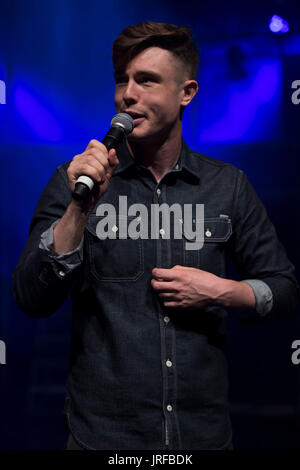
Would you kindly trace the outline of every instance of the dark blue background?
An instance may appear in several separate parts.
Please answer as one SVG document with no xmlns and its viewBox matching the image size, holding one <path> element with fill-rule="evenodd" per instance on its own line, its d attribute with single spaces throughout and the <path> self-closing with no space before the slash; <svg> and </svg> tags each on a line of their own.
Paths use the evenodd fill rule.
<svg viewBox="0 0 300 470">
<path fill-rule="evenodd" d="M 127 25 L 148 20 L 190 25 L 200 52 L 199 93 L 184 115 L 184 137 L 190 147 L 205 154 L 234 164 L 245 171 L 264 203 L 282 241 L 299 274 L 299 167 L 300 145 L 299 137 L 300 105 L 291 104 L 292 82 L 300 78 L 300 5 L 296 0 L 210 2 L 206 1 L 122 1 L 33 0 L 29 1 L 2 1 L 0 5 L 0 79 L 6 83 L 6 105 L 0 105 L 1 171 L 1 233 L 0 339 L 6 342 L 6 365 L 0 365 L 0 449 L 63 449 L 66 436 L 62 420 L 64 393 L 68 362 L 71 314 L 68 301 L 55 315 L 47 319 L 34 320 L 27 317 L 15 307 L 11 289 L 11 274 L 26 241 L 29 223 L 39 196 L 56 167 L 84 150 L 91 138 L 102 139 L 114 112 L 111 48 L 115 36 Z M 235 447 L 245 449 L 297 449 L 300 435 L 300 367 L 291 363 L 291 342 L 300 338 L 299 315 L 299 311 L 287 317 L 262 325 L 242 326 L 233 313 L 228 318 L 228 345 L 231 400 Z M 279 14 L 289 21 L 290 31 L 284 35 L 273 35 L 268 28 L 268 21 L 273 14 Z"/>
</svg>

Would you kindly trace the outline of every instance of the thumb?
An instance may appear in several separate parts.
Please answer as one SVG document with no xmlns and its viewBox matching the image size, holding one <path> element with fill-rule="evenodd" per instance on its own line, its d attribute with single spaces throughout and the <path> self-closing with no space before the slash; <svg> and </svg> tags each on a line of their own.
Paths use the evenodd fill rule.
<svg viewBox="0 0 300 470">
<path fill-rule="evenodd" d="M 114 149 L 110 149 L 108 156 L 109 167 L 107 171 L 108 174 L 112 175 L 113 172 L 118 165 L 119 163 L 119 159 L 118 161 L 116 150 Z"/>
<path fill-rule="evenodd" d="M 111 148 L 108 153 L 108 154 L 110 157 L 114 157 L 116 154 L 116 149 L 115 148 Z"/>
</svg>

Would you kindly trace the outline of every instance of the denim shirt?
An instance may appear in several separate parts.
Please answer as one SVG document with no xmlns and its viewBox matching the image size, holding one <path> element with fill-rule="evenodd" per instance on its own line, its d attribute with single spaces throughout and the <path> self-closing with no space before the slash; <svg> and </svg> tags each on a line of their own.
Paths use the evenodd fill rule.
<svg viewBox="0 0 300 470">
<path fill-rule="evenodd" d="M 226 310 L 217 306 L 193 310 L 165 307 L 151 286 L 152 271 L 154 267 L 170 268 L 176 265 L 187 266 L 207 271 L 224 278 L 228 277 L 227 258 L 231 259 L 241 279 L 246 280 L 253 288 L 258 306 L 246 314 L 253 318 L 269 318 L 292 311 L 299 300 L 299 288 L 290 262 L 263 205 L 243 172 L 232 165 L 191 151 L 184 142 L 177 165 L 157 183 L 152 172 L 132 159 L 124 143 L 118 150 L 119 163 L 107 190 L 90 215 L 80 246 L 71 253 L 57 255 L 45 241 L 45 235 L 63 215 L 72 198 L 66 172 L 70 161 L 58 167 L 41 196 L 31 222 L 29 239 L 13 274 L 13 288 L 17 304 L 30 317 L 41 317 L 53 314 L 70 293 L 72 300 L 72 342 L 65 408 L 68 426 L 79 445 L 87 449 L 149 450 L 198 449 L 225 449 L 231 446 L 231 425 L 229 416 L 227 366 L 225 350 Z M 151 215 L 151 205 L 167 203 L 169 207 L 174 203 L 204 205 L 203 229 L 204 241 L 201 249 L 186 250 L 186 243 L 192 241 L 197 219 L 192 219 L 193 226 L 188 229 L 184 223 L 181 238 L 172 237 L 176 217 L 171 218 L 171 236 L 166 238 L 160 230 L 158 238 L 132 237 L 121 232 L 121 225 L 126 228 L 136 221 L 136 216 L 120 214 L 119 196 L 127 196 L 127 206 L 142 202 Z M 114 238 L 99 239 L 98 224 L 106 215 L 99 215 L 99 206 L 106 203 L 114 206 L 117 218 L 111 216 L 107 228 L 114 233 Z"/>
</svg>

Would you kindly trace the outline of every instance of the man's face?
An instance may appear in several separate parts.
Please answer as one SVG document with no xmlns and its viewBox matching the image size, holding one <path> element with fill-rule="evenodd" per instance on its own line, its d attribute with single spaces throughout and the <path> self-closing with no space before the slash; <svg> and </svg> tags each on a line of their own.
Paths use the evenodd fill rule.
<svg viewBox="0 0 300 470">
<path fill-rule="evenodd" d="M 127 138 L 131 141 L 146 141 L 150 138 L 152 142 L 167 135 L 171 128 L 180 121 L 180 109 L 184 93 L 182 85 L 184 81 L 181 63 L 169 51 L 156 47 L 151 47 L 144 50 L 129 62 L 124 72 L 116 76 L 115 101 L 116 111 L 128 113 L 133 117 L 135 127 L 133 133 Z"/>
</svg>

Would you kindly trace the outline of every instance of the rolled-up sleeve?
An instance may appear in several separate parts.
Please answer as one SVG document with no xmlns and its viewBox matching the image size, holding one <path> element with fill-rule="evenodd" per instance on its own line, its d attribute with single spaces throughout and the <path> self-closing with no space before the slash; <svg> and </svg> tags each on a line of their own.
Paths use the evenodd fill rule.
<svg viewBox="0 0 300 470">
<path fill-rule="evenodd" d="M 14 297 L 18 307 L 30 317 L 42 317 L 51 315 L 59 308 L 69 295 L 74 285 L 82 263 L 82 250 L 83 240 L 74 252 L 59 255 L 53 251 L 53 229 L 64 214 L 72 198 L 66 174 L 66 170 L 69 162 L 57 168 L 38 201 L 29 229 L 29 238 L 12 276 Z"/>
<path fill-rule="evenodd" d="M 300 300 L 300 290 L 295 274 L 295 268 L 289 259 L 283 246 L 279 240 L 274 226 L 268 216 L 265 208 L 245 174 L 240 169 L 234 197 L 233 224 L 233 232 L 228 244 L 230 257 L 241 279 L 245 279 L 252 288 L 256 299 L 256 311 L 258 315 L 266 317 L 286 314 L 294 310 Z"/>
<path fill-rule="evenodd" d="M 56 273 L 59 277 L 64 277 L 68 273 L 72 273 L 73 270 L 79 266 L 80 266 L 83 260 L 83 249 L 84 235 L 82 238 L 78 246 L 73 250 L 67 253 L 59 254 L 54 251 L 53 248 L 54 242 L 53 244 L 54 237 L 53 232 L 55 227 L 61 219 L 58 219 L 52 223 L 50 227 L 41 234 L 41 239 L 38 247 L 48 253 L 49 258 L 53 259 L 54 269 Z"/>
<path fill-rule="evenodd" d="M 273 295 L 271 290 L 269 286 L 264 282 L 260 280 L 254 279 L 243 280 L 243 282 L 247 283 L 252 289 L 254 293 L 256 302 L 255 309 L 258 314 L 262 316 L 268 314 L 271 310 L 273 306 Z"/>
</svg>

